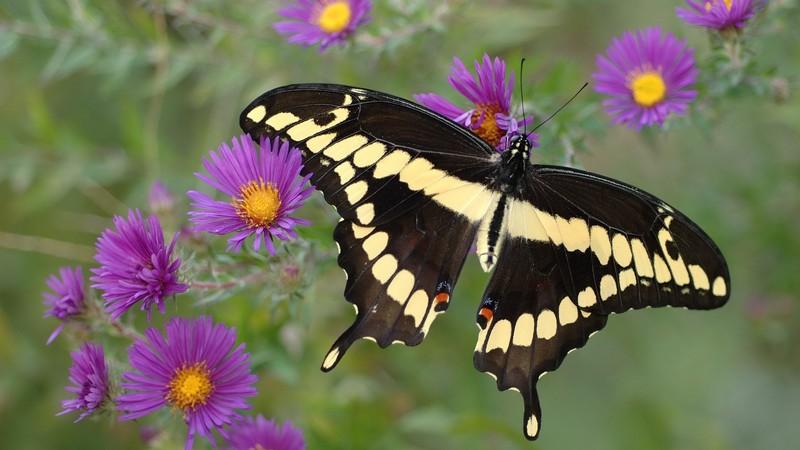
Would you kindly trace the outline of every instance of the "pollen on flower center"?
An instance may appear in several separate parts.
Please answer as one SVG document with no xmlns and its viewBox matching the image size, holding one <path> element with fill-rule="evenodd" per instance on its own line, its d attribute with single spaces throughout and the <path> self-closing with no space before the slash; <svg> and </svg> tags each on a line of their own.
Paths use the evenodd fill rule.
<svg viewBox="0 0 800 450">
<path fill-rule="evenodd" d="M 666 84 L 660 74 L 654 71 L 648 71 L 639 73 L 632 74 L 628 83 L 628 86 L 632 93 L 634 101 L 638 104 L 644 107 L 650 107 L 660 102 L 665 98 L 666 92 Z"/>
<path fill-rule="evenodd" d="M 505 132 L 498 127 L 495 115 L 503 111 L 498 105 L 490 104 L 476 104 L 476 109 L 471 118 L 472 130 L 485 141 L 494 147 L 498 146 Z"/>
<path fill-rule="evenodd" d="M 351 15 L 351 10 L 349 5 L 345 0 L 324 5 L 319 14 L 317 23 L 322 30 L 328 33 L 335 33 L 343 31 L 350 21 Z"/>
<path fill-rule="evenodd" d="M 183 410 L 193 409 L 199 406 L 204 405 L 213 392 L 214 386 L 210 379 L 210 371 L 206 368 L 205 361 L 188 366 L 184 366 L 176 370 L 169 384 L 169 392 L 165 399 L 174 406 Z"/>
<path fill-rule="evenodd" d="M 720 1 L 718 0 L 711 0 L 706 2 L 705 3 L 705 9 L 707 12 L 710 11 L 713 6 L 715 1 Z M 724 3 L 728 11 L 730 11 L 732 6 L 732 1 L 734 0 L 723 0 Z"/>
<path fill-rule="evenodd" d="M 257 183 L 252 181 L 242 188 L 240 197 L 233 200 L 233 204 L 236 209 L 237 214 L 245 221 L 250 228 L 267 227 L 273 222 L 277 215 L 281 204 L 279 192 L 273 183 L 264 183 L 261 179 Z"/>
</svg>

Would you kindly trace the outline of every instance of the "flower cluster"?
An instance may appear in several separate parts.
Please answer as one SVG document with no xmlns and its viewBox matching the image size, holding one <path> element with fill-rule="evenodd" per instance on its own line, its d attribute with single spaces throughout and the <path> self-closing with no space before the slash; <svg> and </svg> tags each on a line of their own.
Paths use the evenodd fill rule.
<svg viewBox="0 0 800 450">
<path fill-rule="evenodd" d="M 656 125 L 663 126 L 669 116 L 685 114 L 697 95 L 694 85 L 698 74 L 693 57 L 693 49 L 686 47 L 686 42 L 658 28 L 649 28 L 633 32 L 626 32 L 619 38 L 615 38 L 604 54 L 597 56 L 598 71 L 593 74 L 595 92 L 609 96 L 602 104 L 612 121 L 639 130 L 646 126 Z M 482 61 L 475 61 L 476 80 L 459 58 L 454 58 L 448 82 L 473 105 L 465 110 L 433 92 L 413 96 L 421 103 L 436 112 L 469 128 L 499 151 L 505 150 L 513 136 L 534 117 L 528 117 L 519 122 L 509 110 L 514 76 L 513 71 L 506 82 L 506 63 L 498 58 L 493 60 L 484 54 Z M 279 33 L 289 35 L 288 41 L 308 46 L 320 43 L 320 51 L 334 44 L 341 45 L 356 29 L 370 19 L 371 2 L 364 0 L 297 0 L 278 10 L 278 14 L 292 20 L 276 23 L 275 28 Z M 721 31 L 730 29 L 741 30 L 763 6 L 763 0 L 687 0 L 688 8 L 676 8 L 676 15 L 687 23 Z"/>
<path fill-rule="evenodd" d="M 604 55 L 597 55 L 598 71 L 593 74 L 595 91 L 608 96 L 602 103 L 607 114 L 611 115 L 612 123 L 620 123 L 639 130 L 643 127 L 656 124 L 662 127 L 669 116 L 685 114 L 698 94 L 694 87 L 699 73 L 693 55 L 693 49 L 687 47 L 686 42 L 659 28 L 648 28 L 634 32 L 626 32 L 619 38 L 614 38 Z M 722 39 L 736 39 L 736 35 L 761 8 L 762 2 L 751 0 L 708 0 L 702 2 L 687 0 L 688 8 L 676 8 L 676 15 L 688 24 L 706 27 L 719 33 Z M 732 29 L 738 31 L 732 35 L 725 32 Z M 737 54 L 730 54 L 733 60 L 739 59 Z"/>
<path fill-rule="evenodd" d="M 135 307 L 145 312 L 149 323 L 153 307 L 166 314 L 165 301 L 189 290 L 189 284 L 180 280 L 182 259 L 177 256 L 180 233 L 175 233 L 169 245 L 165 242 L 163 229 L 157 215 L 144 216 L 139 210 L 130 210 L 126 217 L 113 217 L 114 228 L 105 230 L 97 240 L 91 288 L 98 290 L 105 304 L 104 312 L 97 305 L 93 292 L 85 287 L 82 269 L 65 267 L 46 281 L 49 291 L 44 293 L 45 316 L 58 318 L 61 323 L 48 339 L 48 345 L 70 322 L 86 322 L 85 331 L 111 330 L 134 341 L 128 350 L 128 370 L 117 384 L 110 375 L 103 345 L 85 341 L 72 356 L 73 362 L 66 390 L 74 396 L 62 402 L 62 414 L 75 411 L 80 413 L 77 421 L 104 409 L 120 411 L 119 420 L 139 419 L 163 408 L 179 411 L 188 428 L 186 448 L 192 448 L 196 435 L 214 443 L 214 430 L 219 431 L 234 448 L 244 445 L 281 445 L 283 449 L 301 449 L 305 446 L 301 432 L 289 423 L 282 428 L 260 416 L 245 420 L 239 411 L 250 409 L 247 398 L 255 396 L 257 376 L 250 370 L 250 354 L 244 352 L 244 344 L 236 345 L 236 331 L 206 316 L 195 319 L 173 318 L 168 321 L 163 335 L 155 328 L 146 329 L 143 336 L 119 320 Z M 271 239 L 287 240 L 298 237 L 293 228 L 310 222 L 291 217 L 312 191 L 306 184 L 310 175 L 301 178 L 302 163 L 299 150 L 278 141 L 262 141 L 258 147 L 247 136 L 233 139 L 233 149 L 224 144 L 204 162 L 210 176 L 197 175 L 202 181 L 230 196 L 230 202 L 216 201 L 194 190 L 188 193 L 196 209 L 188 213 L 194 226 L 190 233 L 235 234 L 229 241 L 229 249 L 238 252 L 245 238 L 255 234 L 254 248 L 266 247 L 270 254 L 277 254 Z M 159 214 L 171 214 L 178 203 L 162 183 L 155 183 L 149 197 L 150 209 Z M 112 399 L 113 386 L 118 385 L 123 392 Z"/>
</svg>

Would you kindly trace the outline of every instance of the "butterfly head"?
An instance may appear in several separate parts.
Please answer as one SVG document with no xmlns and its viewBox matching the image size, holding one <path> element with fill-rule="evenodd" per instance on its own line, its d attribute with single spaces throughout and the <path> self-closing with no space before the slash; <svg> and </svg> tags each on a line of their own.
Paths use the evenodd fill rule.
<svg viewBox="0 0 800 450">
<path fill-rule="evenodd" d="M 517 134 L 511 138 L 507 151 L 511 153 L 511 158 L 520 157 L 527 160 L 530 156 L 530 152 L 534 145 L 528 134 Z"/>
</svg>

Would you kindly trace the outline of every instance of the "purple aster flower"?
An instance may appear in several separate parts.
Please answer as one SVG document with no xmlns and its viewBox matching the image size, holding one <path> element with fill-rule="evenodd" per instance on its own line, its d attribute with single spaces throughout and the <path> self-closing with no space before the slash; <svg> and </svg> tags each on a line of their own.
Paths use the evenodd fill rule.
<svg viewBox="0 0 800 450">
<path fill-rule="evenodd" d="M 461 109 L 439 95 L 431 93 L 414 95 L 415 99 L 432 110 L 471 129 L 484 140 L 501 151 L 507 148 L 511 137 L 518 134 L 519 126 L 528 124 L 533 120 L 533 116 L 525 118 L 519 123 L 510 112 L 511 98 L 513 89 L 514 75 L 513 69 L 506 81 L 506 62 L 497 57 L 492 61 L 488 55 L 484 53 L 482 62 L 475 60 L 474 65 L 477 76 L 477 81 L 458 58 L 454 58 L 448 83 L 473 103 L 473 107 L 466 110 Z M 528 136 L 536 147 L 538 135 L 531 133 Z"/>
<path fill-rule="evenodd" d="M 75 422 L 78 422 L 101 407 L 108 398 L 109 394 L 109 386 L 108 369 L 106 364 L 102 347 L 98 344 L 84 342 L 77 351 L 71 353 L 73 363 L 69 370 L 69 380 L 74 385 L 64 388 L 68 391 L 75 394 L 75 399 L 61 401 L 61 405 L 65 409 L 56 415 L 61 415 L 73 411 L 83 411 Z"/>
<path fill-rule="evenodd" d="M 157 180 L 152 184 L 148 197 L 148 204 L 150 211 L 156 214 L 164 214 L 170 212 L 174 207 L 175 203 L 175 199 L 171 191 L 161 181 Z"/>
<path fill-rule="evenodd" d="M 137 303 L 141 302 L 140 310 L 147 310 L 148 322 L 151 318 L 151 308 L 155 303 L 161 313 L 165 313 L 164 298 L 184 292 L 188 289 L 188 285 L 179 283 L 177 273 L 181 263 L 180 259 L 172 260 L 172 254 L 177 236 L 177 232 L 169 247 L 165 247 L 163 231 L 156 215 L 150 215 L 145 221 L 138 210 L 129 210 L 127 221 L 118 215 L 113 218 L 117 231 L 106 229 L 97 241 L 97 254 L 94 259 L 102 266 L 91 271 L 96 275 L 90 278 L 95 283 L 91 286 L 103 291 L 102 297 L 106 300 L 106 311 L 112 319 L 116 319 Z"/>
<path fill-rule="evenodd" d="M 140 339 L 129 347 L 129 361 L 134 372 L 123 373 L 121 386 L 130 392 L 117 397 L 118 410 L 126 412 L 118 420 L 130 420 L 140 418 L 164 407 L 181 411 L 188 428 L 186 450 L 191 448 L 196 434 L 206 437 L 216 447 L 212 431 L 242 420 L 236 409 L 250 409 L 245 399 L 258 393 L 253 385 L 258 379 L 250 370 L 250 353 L 244 353 L 244 343 L 235 348 L 236 331 L 221 324 L 212 324 L 211 317 L 200 317 L 195 319 L 173 318 L 165 326 L 166 338 L 153 327 L 145 331 L 146 342 Z"/>
<path fill-rule="evenodd" d="M 594 87 L 595 91 L 610 96 L 603 101 L 604 109 L 612 118 L 612 123 L 622 123 L 640 130 L 643 126 L 657 123 L 662 126 L 669 113 L 684 114 L 688 109 L 688 104 L 696 98 L 697 91 L 689 89 L 695 82 L 698 71 L 695 67 L 692 49 L 686 47 L 686 40 L 679 40 L 669 32 L 662 35 L 661 28 L 649 28 L 635 33 L 625 32 L 620 39 L 614 38 L 605 55 L 597 55 L 598 72 L 592 74 L 596 82 Z"/>
<path fill-rule="evenodd" d="M 54 293 L 50 293 L 46 292 L 42 294 L 45 299 L 44 304 L 50 308 L 45 313 L 45 317 L 55 317 L 62 322 L 50 336 L 47 341 L 48 345 L 56 338 L 66 325 L 66 323 L 70 321 L 76 316 L 84 312 L 85 306 L 85 290 L 81 266 L 76 266 L 74 270 L 68 267 L 63 267 L 59 269 L 60 278 L 53 274 L 47 279 L 46 284 Z"/>
<path fill-rule="evenodd" d="M 343 45 L 347 37 L 354 33 L 357 28 L 372 19 L 368 14 L 373 6 L 370 0 L 297 0 L 276 11 L 281 15 L 293 20 L 275 23 L 274 28 L 278 33 L 289 35 L 288 42 L 297 43 L 306 47 L 320 43 L 319 51 L 323 51 L 330 45 Z"/>
<path fill-rule="evenodd" d="M 231 198 L 229 202 L 214 200 L 205 194 L 193 190 L 187 193 L 194 202 L 192 206 L 195 210 L 189 212 L 190 220 L 195 226 L 195 230 L 221 235 L 235 233 L 228 241 L 228 250 L 240 251 L 245 239 L 254 234 L 253 250 L 258 251 L 263 241 L 270 255 L 276 254 L 272 237 L 284 240 L 297 238 L 294 228 L 298 225 L 310 225 L 308 221 L 288 216 L 303 204 L 313 190 L 310 186 L 304 187 L 311 174 L 299 179 L 302 162 L 300 151 L 285 142 L 262 140 L 258 152 L 249 136 L 243 135 L 232 140 L 233 150 L 224 142 L 219 148 L 219 153 L 210 152 L 210 160 L 203 158 L 203 163 L 209 175 L 195 174 L 198 178 Z"/>
<path fill-rule="evenodd" d="M 744 27 L 747 21 L 753 17 L 760 9 L 763 2 L 760 0 L 711 0 L 699 1 L 687 0 L 687 3 L 690 8 L 676 8 L 676 15 L 688 24 L 697 25 L 718 30 L 722 30 L 728 28 L 733 28 L 740 29 Z"/>
<path fill-rule="evenodd" d="M 273 419 L 267 420 L 260 414 L 256 418 L 248 417 L 244 421 L 233 426 L 228 432 L 227 442 L 230 446 L 228 450 L 270 449 L 275 450 L 304 450 L 306 446 L 301 429 L 294 427 L 289 420 L 282 426 L 278 425 Z"/>
</svg>

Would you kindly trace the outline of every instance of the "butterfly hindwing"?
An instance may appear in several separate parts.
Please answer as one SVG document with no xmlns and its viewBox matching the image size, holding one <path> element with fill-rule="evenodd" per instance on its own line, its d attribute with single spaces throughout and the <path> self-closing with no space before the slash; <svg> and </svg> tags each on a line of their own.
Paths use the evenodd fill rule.
<svg viewBox="0 0 800 450">
<path fill-rule="evenodd" d="M 409 345 L 417 345 L 423 340 L 435 316 L 448 308 L 452 291 L 474 238 L 476 227 L 466 220 L 444 210 L 434 202 L 428 202 L 415 214 L 406 214 L 389 223 L 374 227 L 363 227 L 344 220 L 340 221 L 333 234 L 340 249 L 338 262 L 347 274 L 345 297 L 356 306 L 356 319 L 353 325 L 334 343 L 323 364 L 323 371 L 331 370 L 354 341 L 364 338 L 375 340 L 381 347 L 400 342 Z"/>
<path fill-rule="evenodd" d="M 558 246 L 549 243 L 528 241 L 523 238 L 506 237 L 504 251 L 486 288 L 477 317 L 480 332 L 474 355 L 474 363 L 478 370 L 492 374 L 499 390 L 516 389 L 522 395 L 525 407 L 523 428 L 527 438 L 537 438 L 541 422 L 541 414 L 536 387 L 537 380 L 546 372 L 556 370 L 568 352 L 584 345 L 592 333 L 601 330 L 606 323 L 608 316 L 580 310 L 575 300 L 570 297 L 558 265 Z"/>
</svg>

